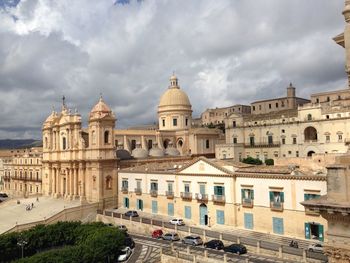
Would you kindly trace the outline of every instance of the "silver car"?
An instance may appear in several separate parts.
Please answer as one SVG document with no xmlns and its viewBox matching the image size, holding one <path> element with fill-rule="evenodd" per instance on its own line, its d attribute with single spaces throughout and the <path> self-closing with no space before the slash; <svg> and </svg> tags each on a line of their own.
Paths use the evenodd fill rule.
<svg viewBox="0 0 350 263">
<path fill-rule="evenodd" d="M 196 236 L 192 235 L 193 236 L 186 236 L 186 237 L 182 239 L 182 243 L 185 244 L 197 246 L 198 245 L 202 245 L 203 243 L 203 241 L 200 236 Z"/>
<path fill-rule="evenodd" d="M 167 233 L 162 236 L 163 240 L 172 241 L 179 241 L 180 239 L 178 234 L 176 233 Z"/>
<path fill-rule="evenodd" d="M 315 243 L 317 244 L 312 244 L 308 246 L 308 251 L 314 252 L 318 252 L 323 253 L 323 245 L 319 243 Z"/>
</svg>

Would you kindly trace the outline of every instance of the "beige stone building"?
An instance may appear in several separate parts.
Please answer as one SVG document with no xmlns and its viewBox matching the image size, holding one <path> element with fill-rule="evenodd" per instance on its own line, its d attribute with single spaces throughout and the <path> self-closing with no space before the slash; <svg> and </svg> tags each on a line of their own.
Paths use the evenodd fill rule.
<svg viewBox="0 0 350 263">
<path fill-rule="evenodd" d="M 234 162 L 211 160 L 201 157 L 192 161 L 184 162 L 172 162 L 160 164 L 148 164 L 120 170 L 118 174 L 118 207 L 143 211 L 149 213 L 172 217 L 181 217 L 188 223 L 194 225 L 221 226 L 234 227 L 262 232 L 301 238 L 323 240 L 327 225 L 326 221 L 317 213 L 304 209 L 300 202 L 318 197 L 326 193 L 326 176 L 323 172 L 315 174 L 309 169 L 296 169 L 288 167 L 257 167 Z"/>
<path fill-rule="evenodd" d="M 158 125 L 157 129 L 150 127 L 146 129 L 137 128 L 120 130 L 115 129 L 116 117 L 110 108 L 101 98 L 89 114 L 88 129 L 82 128 L 81 116 L 77 113 L 72 113 L 67 107 L 64 102 L 60 113 L 53 112 L 43 124 L 43 194 L 72 199 L 78 198 L 92 202 L 101 202 L 106 206 L 113 206 L 117 200 L 117 172 L 119 161 L 132 158 L 139 159 L 202 155 L 214 156 L 215 144 L 225 140 L 219 129 L 200 128 L 192 127 L 192 107 L 188 97 L 184 91 L 180 89 L 177 77 L 173 75 L 170 79 L 170 85 L 160 99 L 158 107 Z"/>
<path fill-rule="evenodd" d="M 234 106 L 220 108 L 206 109 L 201 115 L 201 124 L 205 126 L 211 125 L 215 125 L 224 124 L 224 121 L 229 115 L 233 113 L 246 114 L 250 114 L 251 112 L 251 107 L 247 105 L 232 105 Z"/>
<path fill-rule="evenodd" d="M 13 197 L 27 197 L 35 195 L 40 195 L 42 190 L 42 148 L 38 147 L 34 147 L 29 149 L 17 149 L 11 150 L 11 155 L 3 159 L 4 178 L 3 187 L 4 192 L 8 193 Z"/>
</svg>

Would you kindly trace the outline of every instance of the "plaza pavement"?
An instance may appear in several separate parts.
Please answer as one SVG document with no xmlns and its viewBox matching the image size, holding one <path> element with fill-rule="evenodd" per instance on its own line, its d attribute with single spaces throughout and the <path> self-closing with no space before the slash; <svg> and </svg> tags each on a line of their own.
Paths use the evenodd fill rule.
<svg viewBox="0 0 350 263">
<path fill-rule="evenodd" d="M 10 199 L 4 202 L 0 203 L 0 234 L 8 230 L 13 227 L 17 224 L 22 224 L 34 222 L 46 219 L 58 213 L 66 208 L 79 206 L 80 204 L 79 200 L 75 200 L 71 201 L 60 199 L 55 199 L 51 197 L 39 197 L 39 201 L 36 201 L 36 197 L 28 198 Z M 26 210 L 26 206 L 33 203 L 34 207 L 29 211 Z M 21 204 L 17 204 L 17 200 L 19 200 Z"/>
</svg>

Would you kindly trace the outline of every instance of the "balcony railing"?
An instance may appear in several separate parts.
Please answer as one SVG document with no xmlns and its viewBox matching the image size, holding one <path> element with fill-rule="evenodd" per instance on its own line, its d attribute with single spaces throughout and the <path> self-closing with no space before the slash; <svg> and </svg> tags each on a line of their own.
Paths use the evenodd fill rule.
<svg viewBox="0 0 350 263">
<path fill-rule="evenodd" d="M 187 200 L 192 200 L 192 193 L 190 192 L 181 192 L 180 195 L 182 199 Z"/>
<path fill-rule="evenodd" d="M 3 176 L 4 181 L 10 181 L 10 176 Z"/>
<path fill-rule="evenodd" d="M 150 189 L 150 195 L 153 197 L 157 197 L 158 195 L 158 190 L 152 189 Z"/>
<path fill-rule="evenodd" d="M 172 191 L 166 191 L 166 197 L 169 199 L 173 199 L 174 197 L 174 192 Z"/>
<path fill-rule="evenodd" d="M 270 206 L 271 210 L 278 211 L 283 211 L 283 203 L 281 202 L 270 202 Z"/>
<path fill-rule="evenodd" d="M 245 207 L 253 207 L 254 201 L 253 199 L 247 198 L 243 198 L 242 201 L 242 206 Z"/>
<path fill-rule="evenodd" d="M 140 188 L 135 188 L 134 190 L 135 194 L 140 195 L 142 194 L 142 189 Z"/>
<path fill-rule="evenodd" d="M 244 144 L 244 147 L 249 148 L 269 148 L 280 147 L 280 142 L 277 142 L 275 141 L 271 143 L 267 142 L 257 143 L 248 143 Z"/>
<path fill-rule="evenodd" d="M 19 176 L 20 177 L 15 176 L 11 176 L 12 181 L 13 180 L 23 181 L 27 182 L 26 181 L 38 182 L 42 182 L 42 180 L 39 176 L 38 178 L 34 177 L 30 177 L 26 176 L 28 177 L 22 176 L 23 177 Z"/>
<path fill-rule="evenodd" d="M 196 200 L 204 202 L 208 201 L 208 195 L 206 194 L 196 193 L 195 197 L 196 199 Z"/>
<path fill-rule="evenodd" d="M 125 186 L 121 188 L 122 193 L 127 194 L 128 192 L 128 188 L 129 187 Z"/>
<path fill-rule="evenodd" d="M 213 202 L 218 203 L 224 204 L 225 202 L 225 196 L 223 195 L 212 195 L 212 198 Z"/>
</svg>

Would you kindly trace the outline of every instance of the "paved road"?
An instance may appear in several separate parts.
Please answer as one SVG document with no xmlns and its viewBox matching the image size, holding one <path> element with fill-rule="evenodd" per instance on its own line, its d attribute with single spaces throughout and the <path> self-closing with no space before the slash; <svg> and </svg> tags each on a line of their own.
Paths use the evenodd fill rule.
<svg viewBox="0 0 350 263">
<path fill-rule="evenodd" d="M 135 241 L 137 245 L 135 249 L 142 244 L 141 252 L 137 251 L 134 252 L 135 256 L 138 252 L 138 259 L 134 258 L 135 257 L 129 259 L 128 263 L 149 263 L 156 263 L 160 262 L 160 247 L 165 254 L 171 253 L 170 244 L 172 244 L 168 241 L 153 239 L 149 237 L 138 235 L 131 234 Z M 251 253 L 240 255 L 240 256 L 232 254 L 227 254 L 227 262 L 246 262 L 246 258 L 251 262 L 257 263 L 272 262 L 270 263 L 295 262 L 293 261 L 283 260 L 265 256 L 251 254 Z M 224 251 L 218 251 L 204 248 L 200 246 L 196 247 L 192 246 L 189 246 L 190 250 L 190 255 L 194 255 L 203 256 L 205 250 L 207 250 L 209 258 L 217 259 L 219 261 L 223 261 L 224 255 Z M 187 253 L 187 246 L 182 244 L 179 240 L 179 242 L 173 242 L 175 250 L 183 253 Z"/>
<path fill-rule="evenodd" d="M 237 242 L 237 238 L 239 237 L 242 244 L 253 246 L 256 246 L 258 240 L 260 243 L 260 248 L 278 252 L 281 245 L 282 247 L 283 253 L 287 253 L 293 255 L 302 256 L 303 252 L 303 248 L 298 248 L 298 249 L 288 246 L 291 239 L 283 237 L 278 237 L 274 235 L 269 235 L 260 233 L 259 235 L 248 235 L 249 231 L 238 230 L 235 233 L 235 229 L 228 231 L 220 231 L 206 230 L 206 237 L 211 238 L 219 239 L 221 233 L 223 241 L 233 242 Z M 164 220 L 160 220 L 160 216 L 155 217 L 158 219 L 156 219 L 144 213 L 139 217 L 133 217 L 131 221 L 140 222 L 141 219 L 143 224 L 151 224 L 151 220 L 153 225 L 170 229 L 175 229 L 175 226 Z M 202 235 L 204 229 L 199 227 L 186 226 L 177 226 L 177 230 L 188 232 L 190 227 L 191 233 Z M 306 253 L 308 258 L 310 258 L 326 262 L 327 258 L 321 253 L 311 252 L 307 251 Z M 105 210 L 105 216 L 112 216 L 119 218 L 122 216 L 123 219 L 130 220 L 130 218 L 120 213 L 121 211 L 116 212 L 109 210 Z M 304 241 L 299 243 L 304 249 L 307 244 L 307 241 Z"/>
</svg>

